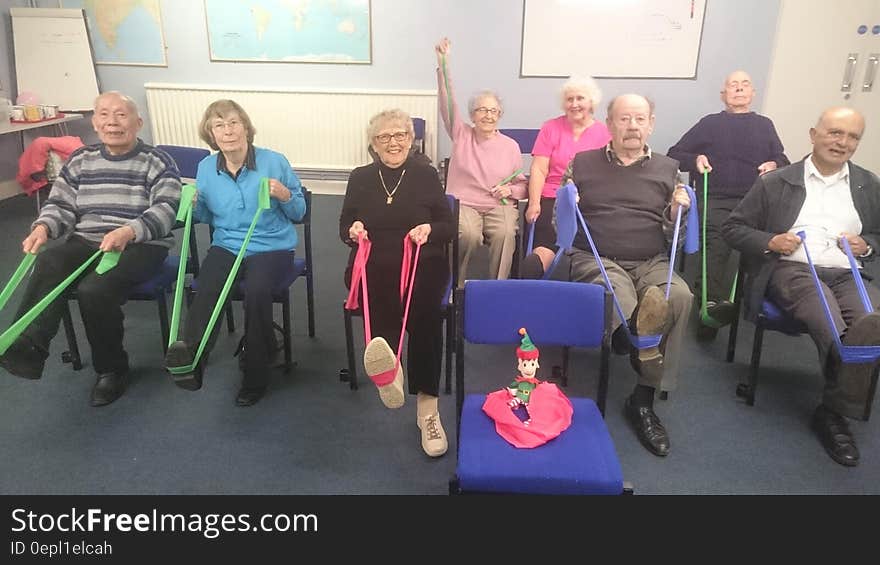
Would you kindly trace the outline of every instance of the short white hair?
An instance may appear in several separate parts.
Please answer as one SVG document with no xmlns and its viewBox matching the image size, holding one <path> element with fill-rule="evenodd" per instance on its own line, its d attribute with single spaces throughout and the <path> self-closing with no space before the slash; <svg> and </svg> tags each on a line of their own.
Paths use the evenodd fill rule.
<svg viewBox="0 0 880 565">
<path fill-rule="evenodd" d="M 595 80 L 591 77 L 587 76 L 571 76 L 563 85 L 560 94 L 562 107 L 564 108 L 567 93 L 574 91 L 584 93 L 591 101 L 593 112 L 594 114 L 602 99 L 602 92 Z"/>
<path fill-rule="evenodd" d="M 495 91 L 489 90 L 482 90 L 477 92 L 471 96 L 468 102 L 468 111 L 469 115 L 475 111 L 478 106 L 479 101 L 484 98 L 493 98 L 496 102 L 500 111 L 499 116 L 503 114 L 503 104 L 501 98 Z"/>
</svg>

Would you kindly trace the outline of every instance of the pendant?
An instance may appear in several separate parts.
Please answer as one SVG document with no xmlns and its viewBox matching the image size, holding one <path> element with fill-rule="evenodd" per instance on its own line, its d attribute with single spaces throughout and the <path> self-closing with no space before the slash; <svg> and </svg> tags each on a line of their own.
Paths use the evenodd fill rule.
<svg viewBox="0 0 880 565">
<path fill-rule="evenodd" d="M 393 200 L 393 196 L 388 196 L 386 200 L 386 204 L 389 205 L 391 205 Z"/>
</svg>

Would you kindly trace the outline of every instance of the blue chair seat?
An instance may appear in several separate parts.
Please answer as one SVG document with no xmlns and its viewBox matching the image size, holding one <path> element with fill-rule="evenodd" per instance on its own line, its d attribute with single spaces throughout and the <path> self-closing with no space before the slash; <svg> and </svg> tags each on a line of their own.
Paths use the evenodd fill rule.
<svg viewBox="0 0 880 565">
<path fill-rule="evenodd" d="M 760 323 L 762 323 L 765 329 L 782 332 L 788 335 L 796 336 L 808 331 L 805 325 L 793 319 L 782 311 L 779 307 L 769 300 L 765 299 L 762 304 L 762 310 L 760 316 Z"/>
<path fill-rule="evenodd" d="M 148 300 L 155 299 L 159 296 L 171 290 L 176 281 L 180 258 L 178 255 L 169 255 L 166 258 L 159 272 L 148 280 L 141 283 L 134 288 L 130 294 L 130 298 L 136 300 Z"/>
<path fill-rule="evenodd" d="M 468 441 L 459 446 L 457 475 L 461 489 L 471 492 L 493 492 L 539 494 L 600 494 L 619 495 L 623 490 L 623 477 L 614 446 L 597 405 L 590 398 L 570 398 L 574 411 L 571 426 L 558 437 L 539 447 L 530 449 L 520 449 L 511 445 L 496 432 L 494 421 L 481 409 L 486 395 L 470 394 L 465 399 L 461 415 L 461 437 L 467 437 Z"/>
</svg>

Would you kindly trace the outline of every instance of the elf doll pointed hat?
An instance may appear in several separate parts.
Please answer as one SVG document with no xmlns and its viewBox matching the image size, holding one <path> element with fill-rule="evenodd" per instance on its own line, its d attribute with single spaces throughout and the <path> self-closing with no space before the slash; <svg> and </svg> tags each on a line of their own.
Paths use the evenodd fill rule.
<svg viewBox="0 0 880 565">
<path fill-rule="evenodd" d="M 539 350 L 532 341 L 525 328 L 520 328 L 518 333 L 522 336 L 521 340 L 521 344 L 516 350 L 517 358 L 527 360 L 537 359 L 539 356 Z"/>
</svg>

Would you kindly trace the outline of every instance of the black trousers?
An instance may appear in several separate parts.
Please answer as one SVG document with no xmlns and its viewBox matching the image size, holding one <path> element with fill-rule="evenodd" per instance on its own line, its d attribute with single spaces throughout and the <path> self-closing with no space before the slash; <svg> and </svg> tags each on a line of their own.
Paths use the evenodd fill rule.
<svg viewBox="0 0 880 565">
<path fill-rule="evenodd" d="M 770 279 L 767 290 L 767 296 L 795 319 L 805 324 L 811 337 L 817 346 L 820 362 L 825 370 L 826 380 L 823 401 L 827 406 L 844 415 L 857 415 L 862 413 L 867 397 L 869 385 L 868 379 L 859 379 L 865 382 L 849 382 L 844 376 L 848 373 L 827 370 L 834 345 L 835 335 L 842 336 L 853 323 L 865 314 L 851 271 L 847 269 L 817 267 L 817 272 L 836 327 L 833 331 L 829 326 L 807 264 L 791 261 L 779 261 Z M 880 309 L 880 290 L 870 284 L 865 284 L 871 302 L 875 309 Z"/>
<path fill-rule="evenodd" d="M 542 196 L 540 200 L 541 210 L 540 214 L 534 225 L 534 231 L 533 248 L 542 247 L 550 248 L 555 254 L 556 248 L 556 231 L 553 222 L 553 218 L 556 199 Z"/>
<path fill-rule="evenodd" d="M 422 393 L 439 397 L 439 386 L 443 356 L 443 314 L 440 304 L 451 278 L 447 259 L 439 255 L 421 255 L 414 284 L 407 326 L 407 375 L 408 389 L 411 394 Z M 367 267 L 367 275 L 372 337 L 383 337 L 396 352 L 400 339 L 403 317 L 403 302 L 400 296 L 399 282 L 401 263 L 399 254 L 384 254 L 382 249 L 374 246 Z M 351 268 L 345 274 L 345 285 L 350 288 Z"/>
<path fill-rule="evenodd" d="M 134 287 L 147 280 L 159 270 L 168 253 L 167 247 L 151 244 L 131 244 L 126 247 L 116 267 L 100 276 L 95 271 L 99 258 L 83 274 L 76 283 L 79 306 L 92 354 L 93 367 L 98 374 L 113 372 L 122 373 L 128 371 L 128 357 L 123 346 L 123 305 Z M 74 236 L 67 241 L 39 253 L 15 318 L 21 317 L 99 249 L 96 245 Z M 23 333 L 39 348 L 48 351 L 50 342 L 57 334 L 64 307 L 60 296 L 40 314 Z"/>
<path fill-rule="evenodd" d="M 732 196 L 714 195 L 710 194 L 706 214 L 706 238 L 704 244 L 704 249 L 706 254 L 707 284 L 707 300 L 719 302 L 730 298 L 730 292 L 737 266 L 730 267 L 730 260 L 732 254 L 738 262 L 738 253 L 730 248 L 724 240 L 721 231 L 721 226 L 735 207 L 740 203 L 742 197 Z M 700 266 L 697 270 L 694 293 L 697 297 L 701 295 L 702 274 Z M 700 205 L 701 222 L 702 224 L 703 203 L 701 200 Z"/>
<path fill-rule="evenodd" d="M 246 362 L 242 387 L 252 389 L 266 387 L 270 372 L 269 362 L 277 346 L 274 331 L 272 292 L 277 283 L 294 259 L 294 251 L 272 251 L 253 254 L 243 259 L 234 284 L 244 281 L 245 338 Z M 189 308 L 184 331 L 184 340 L 191 349 L 196 349 L 205 331 L 226 279 L 231 271 L 236 255 L 220 247 L 211 246 L 200 268 L 195 299 Z M 208 354 L 215 344 L 221 323 L 219 317 L 202 356 L 202 363 L 206 363 Z"/>
</svg>

